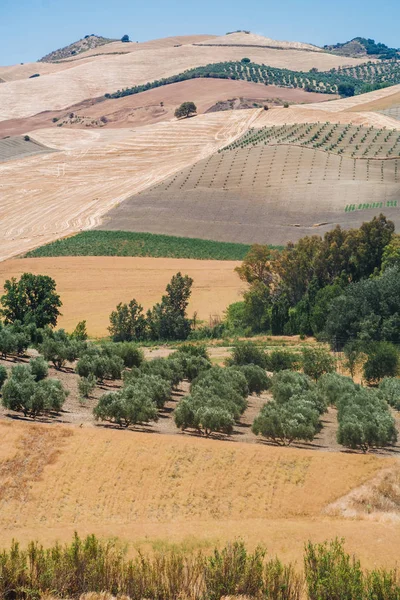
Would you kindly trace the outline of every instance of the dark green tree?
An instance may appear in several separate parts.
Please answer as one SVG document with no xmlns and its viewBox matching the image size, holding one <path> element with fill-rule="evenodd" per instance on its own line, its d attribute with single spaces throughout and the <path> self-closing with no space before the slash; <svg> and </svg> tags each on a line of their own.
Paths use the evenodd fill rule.
<svg viewBox="0 0 400 600">
<path fill-rule="evenodd" d="M 183 102 L 175 111 L 175 117 L 179 119 L 184 117 L 187 118 L 192 115 L 196 114 L 197 110 L 197 109 L 196 105 L 192 102 Z"/>
<path fill-rule="evenodd" d="M 1 312 L 6 323 L 14 323 L 18 321 L 22 323 L 33 323 L 39 328 L 43 328 L 47 326 L 53 327 L 57 324 L 57 320 L 60 313 L 59 309 L 62 305 L 60 297 L 56 292 L 56 283 L 51 277 L 43 275 L 36 275 L 29 273 L 24 273 L 18 281 L 14 278 L 6 281 L 4 285 L 4 294 L 0 300 L 3 308 Z"/>
</svg>

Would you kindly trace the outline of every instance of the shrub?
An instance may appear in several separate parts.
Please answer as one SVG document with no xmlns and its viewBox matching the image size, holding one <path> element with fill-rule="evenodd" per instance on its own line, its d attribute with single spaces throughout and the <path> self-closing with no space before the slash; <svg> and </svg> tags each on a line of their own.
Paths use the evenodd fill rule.
<svg viewBox="0 0 400 600">
<path fill-rule="evenodd" d="M 4 407 L 10 410 L 21 412 L 26 416 L 28 415 L 31 409 L 32 405 L 31 401 L 35 390 L 35 380 L 28 365 L 17 365 L 11 369 L 11 375 L 2 388 L 2 403 Z"/>
<path fill-rule="evenodd" d="M 16 365 L 11 372 L 11 376 L 3 387 L 2 396 L 2 402 L 4 407 L 15 411 L 22 412 L 25 416 L 29 415 L 34 418 L 40 414 L 55 411 L 60 411 L 69 392 L 65 390 L 59 380 L 51 379 L 46 379 L 36 382 L 29 365 Z"/>
<path fill-rule="evenodd" d="M 29 363 L 30 368 L 32 373 L 34 377 L 37 382 L 42 380 L 46 378 L 48 374 L 48 364 L 42 356 L 38 356 L 38 357 L 31 359 Z"/>
<path fill-rule="evenodd" d="M 123 342 L 118 344 L 113 344 L 115 353 L 122 359 L 125 368 L 140 367 L 144 360 L 144 355 L 142 350 L 135 344 L 131 342 Z"/>
<path fill-rule="evenodd" d="M 249 58 L 245 57 L 241 59 L 241 63 L 246 64 L 250 63 L 252 61 Z"/>
<path fill-rule="evenodd" d="M 7 370 L 3 365 L 0 365 L 0 390 L 1 390 L 4 384 L 7 379 L 8 375 Z"/>
<path fill-rule="evenodd" d="M 290 400 L 292 396 L 300 395 L 305 392 L 311 391 L 315 389 L 315 385 L 307 375 L 291 371 L 281 371 L 273 376 L 272 381 L 272 392 L 274 400 L 278 403 L 282 404 Z"/>
<path fill-rule="evenodd" d="M 211 362 L 202 356 L 186 355 L 180 352 L 178 359 L 182 365 L 184 378 L 188 379 L 190 382 L 197 378 L 203 371 L 206 371 L 212 367 Z"/>
<path fill-rule="evenodd" d="M 266 355 L 266 368 L 267 370 L 275 373 L 284 370 L 292 370 L 297 371 L 299 368 L 299 356 L 295 353 L 283 350 L 277 349 Z"/>
<path fill-rule="evenodd" d="M 209 361 L 209 355 L 207 350 L 207 346 L 204 344 L 198 344 L 184 343 L 179 346 L 177 352 L 197 357 L 201 357 Z"/>
<path fill-rule="evenodd" d="M 93 411 L 96 420 L 100 420 L 113 422 L 121 426 L 127 427 L 133 424 L 144 423 L 158 419 L 156 406 L 148 396 L 145 388 L 142 389 L 137 386 L 129 385 L 119 392 L 113 392 L 102 395 Z"/>
<path fill-rule="evenodd" d="M 298 440 L 311 441 L 319 430 L 319 416 L 318 412 L 309 402 L 299 399 L 291 399 L 282 404 L 275 401 L 265 404 L 260 413 L 253 422 L 252 431 L 257 435 L 261 435 L 266 438 L 271 440 L 280 445 L 290 445 L 293 441 Z"/>
<path fill-rule="evenodd" d="M 96 386 L 96 378 L 91 374 L 90 374 L 86 377 L 81 377 L 78 383 L 78 390 L 81 397 L 85 398 L 89 398 L 91 393 L 92 393 Z"/>
<path fill-rule="evenodd" d="M 397 432 L 394 419 L 389 411 L 387 402 L 381 397 L 380 393 L 370 389 L 360 388 L 354 394 L 343 397 L 338 403 L 338 418 L 339 426 L 337 436 L 338 443 L 346 447 L 353 449 L 360 449 L 365 453 L 371 448 L 377 448 L 386 446 L 395 443 L 397 439 Z"/>
<path fill-rule="evenodd" d="M 321 376 L 317 385 L 318 389 L 326 399 L 327 403 L 333 406 L 337 406 L 340 401 L 346 396 L 354 394 L 361 387 L 353 383 L 352 379 L 342 376 L 337 373 L 329 373 Z"/>
<path fill-rule="evenodd" d="M 388 404 L 397 410 L 400 410 L 400 380 L 397 378 L 390 377 L 386 377 L 379 383 L 379 388 Z"/>
<path fill-rule="evenodd" d="M 302 367 L 305 374 L 308 375 L 316 381 L 324 374 L 336 371 L 335 370 L 335 360 L 325 348 L 319 347 L 307 347 L 302 349 Z"/>
<path fill-rule="evenodd" d="M 399 368 L 399 355 L 398 351 L 394 345 L 388 342 L 380 342 L 373 345 L 367 352 L 367 360 L 364 365 L 364 377 L 368 383 L 377 383 L 385 377 L 394 377 L 398 374 Z"/>
<path fill-rule="evenodd" d="M 258 347 L 254 342 L 248 341 L 236 344 L 231 351 L 231 357 L 226 362 L 227 365 L 239 365 L 254 364 L 266 369 L 267 357 L 263 350 Z"/>
<path fill-rule="evenodd" d="M 270 388 L 272 383 L 270 378 L 266 374 L 265 370 L 257 365 L 252 364 L 248 365 L 244 365 L 237 367 L 244 375 L 246 379 L 249 391 L 249 394 L 255 394 L 260 395 L 264 391 Z"/>
<path fill-rule="evenodd" d="M 8 355 L 16 353 L 17 349 L 16 339 L 10 327 L 3 327 L 0 331 L 0 352 L 3 359 L 6 359 Z"/>
<path fill-rule="evenodd" d="M 80 341 L 86 341 L 88 337 L 88 335 L 86 327 L 86 320 L 85 320 L 78 322 L 71 336 L 72 339 L 76 339 Z"/>
<path fill-rule="evenodd" d="M 121 41 L 122 42 L 130 42 L 130 40 L 129 35 L 126 34 L 122 36 Z"/>
</svg>

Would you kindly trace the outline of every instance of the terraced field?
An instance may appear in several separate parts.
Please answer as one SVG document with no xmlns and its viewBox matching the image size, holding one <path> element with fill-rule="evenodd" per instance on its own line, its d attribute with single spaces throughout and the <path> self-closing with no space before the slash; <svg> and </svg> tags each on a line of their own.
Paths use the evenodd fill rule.
<svg viewBox="0 0 400 600">
<path fill-rule="evenodd" d="M 260 144 L 217 153 L 181 171 L 154 187 L 132 197 L 108 213 L 101 224 L 100 229 L 143 231 L 244 243 L 266 243 L 280 245 L 308 234 L 322 233 L 338 223 L 344 226 L 357 226 L 382 210 L 400 226 L 399 199 L 400 159 L 358 159 L 299 146 L 279 144 L 272 146 Z"/>
<path fill-rule="evenodd" d="M 46 154 L 56 151 L 53 149 L 45 146 L 34 140 L 30 139 L 25 140 L 23 137 L 11 137 L 0 140 L 0 163 L 12 160 L 25 158 L 39 154 Z"/>
</svg>

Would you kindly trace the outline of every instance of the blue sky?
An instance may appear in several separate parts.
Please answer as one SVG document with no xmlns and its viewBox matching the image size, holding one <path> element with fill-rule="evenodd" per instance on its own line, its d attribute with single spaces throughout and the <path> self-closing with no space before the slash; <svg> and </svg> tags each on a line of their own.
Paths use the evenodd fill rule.
<svg viewBox="0 0 400 600">
<path fill-rule="evenodd" d="M 371 37 L 390 46 L 400 47 L 400 0 L 394 0 L 295 0 L 202 0 L 185 2 L 180 0 L 54 0 L 0 0 L 0 65 L 5 65 L 33 61 L 53 50 L 66 45 L 90 33 L 119 38 L 126 33 L 135 41 L 143 41 L 160 37 L 198 33 L 223 34 L 230 30 L 245 29 L 273 38 L 308 42 L 320 45 L 348 40 L 356 36 Z"/>
</svg>

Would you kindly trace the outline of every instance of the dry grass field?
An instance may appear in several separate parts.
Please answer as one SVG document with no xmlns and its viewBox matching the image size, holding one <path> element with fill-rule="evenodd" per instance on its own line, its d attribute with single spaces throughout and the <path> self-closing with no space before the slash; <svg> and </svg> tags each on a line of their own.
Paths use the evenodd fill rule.
<svg viewBox="0 0 400 600">
<path fill-rule="evenodd" d="M 357 553 L 367 566 L 378 565 L 394 566 L 399 549 L 399 524 L 374 520 L 349 520 L 324 514 L 326 507 L 376 476 L 380 470 L 394 467 L 394 460 L 369 456 L 329 453 L 196 439 L 183 436 L 154 435 L 103 429 L 38 425 L 0 421 L 2 442 L 0 450 L 0 545 L 9 544 L 13 537 L 24 543 L 33 538 L 45 544 L 69 540 L 76 529 L 81 534 L 92 532 L 105 537 L 118 536 L 134 547 L 179 543 L 191 546 L 213 544 L 240 537 L 250 545 L 265 544 L 270 553 L 286 560 L 297 560 L 300 565 L 304 542 L 308 539 L 319 541 L 337 536 L 346 538 L 346 548 Z"/>
<path fill-rule="evenodd" d="M 67 234 L 97 225 L 105 212 L 131 195 L 134 191 L 138 192 L 212 153 L 247 130 L 260 112 L 243 110 L 226 113 L 213 113 L 182 121 L 166 122 L 135 129 L 93 130 L 89 131 L 53 129 L 35 131 L 33 140 L 61 151 L 51 154 L 34 156 L 24 160 L 0 164 L 0 179 L 2 218 L 0 224 L 0 260 L 15 255 Z"/>
<path fill-rule="evenodd" d="M 240 97 L 248 99 L 248 103 L 265 104 L 272 106 L 277 103 L 287 102 L 291 103 L 326 102 L 325 95 L 295 89 L 283 88 L 244 81 L 209 79 L 189 80 L 150 90 L 134 95 L 100 102 L 99 99 L 91 99 L 59 111 L 46 111 L 30 117 L 0 121 L 0 138 L 9 135 L 19 135 L 39 129 L 59 126 L 85 129 L 92 128 L 136 127 L 173 119 L 176 107 L 189 98 L 195 101 L 198 114 L 202 114 L 218 102 Z"/>
<path fill-rule="evenodd" d="M 129 302 L 133 297 L 147 309 L 160 300 L 171 277 L 179 271 L 190 275 L 194 280 L 192 296 L 188 311 L 190 316 L 196 311 L 199 319 L 208 321 L 210 315 L 223 317 L 223 312 L 230 303 L 240 300 L 240 293 L 244 285 L 233 271 L 238 263 L 227 261 L 202 261 L 181 259 L 134 258 L 122 257 L 64 257 L 55 259 L 49 258 L 16 259 L 0 263 L 0 290 L 5 280 L 13 276 L 17 277 L 26 272 L 49 275 L 55 279 L 63 303 L 62 314 L 59 325 L 72 332 L 78 321 L 86 319 L 89 333 L 94 336 L 104 336 L 108 334 L 109 316 L 119 302 Z"/>
<path fill-rule="evenodd" d="M 300 42 L 286 41 L 280 41 L 265 37 L 254 33 L 235 32 L 224 36 L 214 37 L 214 39 L 197 42 L 193 42 L 199 45 L 228 46 L 236 46 L 234 45 L 249 47 L 266 47 L 285 50 L 290 49 L 294 49 L 303 51 L 324 52 L 322 49 L 314 45 Z"/>
<path fill-rule="evenodd" d="M 204 46 L 188 44 L 177 47 L 167 47 L 151 50 L 140 50 L 121 55 L 106 55 L 83 59 L 75 63 L 62 63 L 62 71 L 54 71 L 36 78 L 6 82 L 0 86 L 0 120 L 30 116 L 46 110 L 59 110 L 84 100 L 129 87 L 180 73 L 184 70 L 217 62 L 241 60 L 244 50 L 242 46 Z M 246 54 L 252 61 L 276 67 L 308 71 L 311 67 L 324 71 L 340 66 L 361 64 L 362 60 L 336 56 L 322 52 L 314 52 L 291 49 L 285 50 L 265 47 L 245 47 Z M 1 69 L 0 77 L 4 78 Z"/>
</svg>

